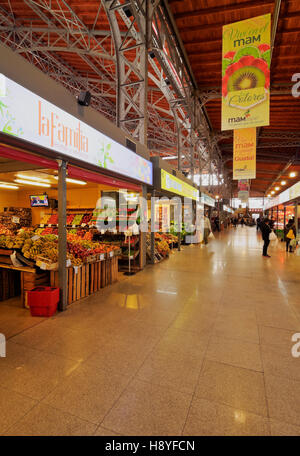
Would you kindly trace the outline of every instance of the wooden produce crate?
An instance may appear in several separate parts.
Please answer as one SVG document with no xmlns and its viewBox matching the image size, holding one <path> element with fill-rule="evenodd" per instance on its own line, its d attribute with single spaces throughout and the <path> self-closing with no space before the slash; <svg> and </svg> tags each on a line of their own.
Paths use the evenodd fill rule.
<svg viewBox="0 0 300 456">
<path fill-rule="evenodd" d="M 98 261 L 94 263 L 90 264 L 90 294 L 92 294 L 98 291 L 104 286 L 103 283 L 102 278 L 103 270 L 105 269 L 105 265 L 106 261 L 102 261 Z"/>
<path fill-rule="evenodd" d="M 69 304 L 97 292 L 102 288 L 117 281 L 118 279 L 118 257 L 113 257 L 110 259 L 106 259 L 106 260 L 83 264 L 82 266 L 77 268 L 77 274 L 72 266 L 67 268 L 68 274 L 67 278 L 68 298 L 68 304 Z M 58 271 L 50 271 L 50 285 L 53 287 L 59 287 L 59 280 Z"/>
<path fill-rule="evenodd" d="M 14 297 L 20 295 L 20 272 L 13 270 L 0 268 L 0 301 L 4 301 L 6 300 Z"/>
<path fill-rule="evenodd" d="M 2 249 L 1 247 L 0 252 L 0 263 L 2 263 L 12 265 L 12 261 L 10 257 L 10 255 L 12 255 L 14 251 L 15 250 L 7 249 Z"/>
<path fill-rule="evenodd" d="M 21 294 L 22 302 L 24 307 L 28 308 L 27 297 L 27 292 L 38 286 L 49 286 L 50 278 L 49 272 L 45 272 L 37 274 L 36 272 L 21 272 Z"/>
<path fill-rule="evenodd" d="M 67 300 L 68 304 L 70 304 L 89 295 L 89 264 L 85 264 L 75 269 L 72 267 L 67 267 Z M 55 287 L 59 287 L 59 278 L 58 271 L 51 271 L 50 276 L 50 282 L 51 286 Z"/>
</svg>

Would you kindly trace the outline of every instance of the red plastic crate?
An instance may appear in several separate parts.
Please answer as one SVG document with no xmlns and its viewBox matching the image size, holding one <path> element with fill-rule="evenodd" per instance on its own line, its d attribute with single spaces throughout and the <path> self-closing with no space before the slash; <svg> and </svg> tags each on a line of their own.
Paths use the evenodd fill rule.
<svg viewBox="0 0 300 456">
<path fill-rule="evenodd" d="M 49 317 L 55 314 L 59 300 L 60 292 L 59 288 L 55 287 L 37 287 L 28 292 L 28 304 L 30 308 L 31 314 L 33 316 L 42 316 Z"/>
</svg>

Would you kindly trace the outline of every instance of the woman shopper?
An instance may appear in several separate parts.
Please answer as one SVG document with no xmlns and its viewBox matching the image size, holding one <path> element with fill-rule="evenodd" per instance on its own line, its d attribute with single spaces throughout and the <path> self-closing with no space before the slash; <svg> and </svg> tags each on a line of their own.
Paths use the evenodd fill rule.
<svg viewBox="0 0 300 456">
<path fill-rule="evenodd" d="M 212 230 L 211 228 L 211 224 L 209 219 L 207 215 L 208 214 L 204 215 L 204 243 L 205 245 L 208 244 L 208 237 Z"/>
<path fill-rule="evenodd" d="M 291 241 L 292 240 L 296 238 L 296 228 L 295 224 L 294 219 L 290 219 L 285 227 L 284 232 L 284 237 L 286 244 L 286 252 L 292 252 L 292 246 L 290 245 Z"/>
<path fill-rule="evenodd" d="M 271 231 L 272 231 L 270 227 L 270 221 L 269 219 L 265 219 L 261 224 L 261 227 L 260 227 L 262 234 L 262 236 L 264 243 L 262 256 L 270 258 L 270 256 L 267 252 L 270 241 L 269 238 Z"/>
</svg>

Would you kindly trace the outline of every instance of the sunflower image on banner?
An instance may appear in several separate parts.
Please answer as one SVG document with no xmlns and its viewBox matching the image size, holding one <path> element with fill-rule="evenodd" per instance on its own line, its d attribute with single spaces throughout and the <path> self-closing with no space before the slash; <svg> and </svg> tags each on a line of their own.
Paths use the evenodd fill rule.
<svg viewBox="0 0 300 456">
<path fill-rule="evenodd" d="M 265 15 L 223 26 L 222 71 L 222 130 L 229 130 L 242 128 L 265 126 L 269 125 L 269 105 L 270 71 L 271 53 L 270 44 L 271 14 Z"/>
</svg>

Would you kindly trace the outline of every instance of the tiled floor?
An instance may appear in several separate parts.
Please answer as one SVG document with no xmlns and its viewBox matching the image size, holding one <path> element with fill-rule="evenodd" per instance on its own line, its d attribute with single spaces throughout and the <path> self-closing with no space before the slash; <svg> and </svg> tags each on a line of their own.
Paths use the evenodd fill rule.
<svg viewBox="0 0 300 456">
<path fill-rule="evenodd" d="M 0 358 L 0 434 L 9 435 L 270 435 L 300 435 L 300 358 L 292 358 L 292 334 L 300 331 L 300 257 L 285 252 L 282 244 L 270 245 L 271 259 L 261 257 L 261 241 L 254 228 L 239 228 L 223 233 L 207 246 L 190 246 L 158 265 L 148 267 L 142 272 L 73 305 L 65 312 L 47 320 L 31 318 L 26 310 L 17 308 L 14 301 L 8 306 L 0 303 L 0 331 L 8 337 L 7 358 Z"/>
</svg>

